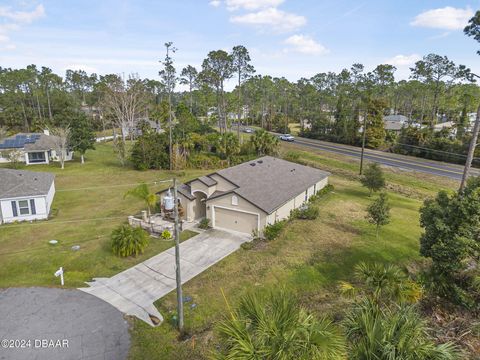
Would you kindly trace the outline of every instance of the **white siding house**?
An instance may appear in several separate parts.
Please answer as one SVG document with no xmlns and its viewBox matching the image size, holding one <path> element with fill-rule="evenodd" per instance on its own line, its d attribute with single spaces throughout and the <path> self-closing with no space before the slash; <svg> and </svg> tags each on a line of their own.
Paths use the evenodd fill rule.
<svg viewBox="0 0 480 360">
<path fill-rule="evenodd" d="M 27 221 L 47 219 L 51 208 L 55 193 L 54 175 L 49 173 L 26 171 L 22 170 L 0 169 L 0 224 L 18 221 Z"/>
</svg>

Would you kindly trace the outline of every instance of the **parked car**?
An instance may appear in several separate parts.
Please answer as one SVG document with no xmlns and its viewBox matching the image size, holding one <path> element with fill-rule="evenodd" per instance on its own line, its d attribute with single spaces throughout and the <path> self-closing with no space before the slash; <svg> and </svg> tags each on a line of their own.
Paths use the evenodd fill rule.
<svg viewBox="0 0 480 360">
<path fill-rule="evenodd" d="M 244 128 L 243 131 L 245 133 L 249 133 L 249 134 L 254 132 L 253 129 L 249 128 Z"/>
<path fill-rule="evenodd" d="M 294 141 L 294 137 L 292 135 L 288 134 L 283 134 L 279 136 L 280 140 L 291 142 L 293 142 Z"/>
</svg>

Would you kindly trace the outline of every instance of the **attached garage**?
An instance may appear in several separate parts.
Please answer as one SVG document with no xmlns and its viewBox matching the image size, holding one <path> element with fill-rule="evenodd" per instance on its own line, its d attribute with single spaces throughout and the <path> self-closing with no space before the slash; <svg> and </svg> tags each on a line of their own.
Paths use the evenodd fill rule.
<svg viewBox="0 0 480 360">
<path fill-rule="evenodd" d="M 246 233 L 251 234 L 253 230 L 258 231 L 259 225 L 259 214 L 250 213 L 221 207 L 213 206 L 212 216 L 213 222 L 213 227 L 218 228 L 231 230 Z"/>
</svg>

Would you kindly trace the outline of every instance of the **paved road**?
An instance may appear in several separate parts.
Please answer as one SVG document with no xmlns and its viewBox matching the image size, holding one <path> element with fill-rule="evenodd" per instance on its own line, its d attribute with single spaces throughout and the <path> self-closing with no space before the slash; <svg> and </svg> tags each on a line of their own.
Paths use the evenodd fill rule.
<svg viewBox="0 0 480 360">
<path fill-rule="evenodd" d="M 407 170 L 414 171 L 447 177 L 456 180 L 461 180 L 463 172 L 463 167 L 459 165 L 446 163 L 442 162 L 397 154 L 387 153 L 381 151 L 366 149 L 364 157 L 367 161 L 376 162 L 385 165 L 399 168 Z M 300 146 L 344 155 L 360 159 L 361 153 L 361 149 L 357 147 L 311 139 L 296 137 L 294 143 Z M 471 174 L 476 176 L 480 175 L 479 169 L 473 169 Z"/>
<path fill-rule="evenodd" d="M 153 326 L 156 318 L 162 322 L 163 318 L 153 303 L 176 288 L 175 275 L 175 248 L 171 248 L 137 265 L 110 278 L 95 278 L 93 282 L 89 282 L 90 287 L 78 289 L 96 296 L 109 303 L 125 314 L 135 316 Z M 180 244 L 180 252 L 182 276 L 182 283 L 186 282 L 221 260 L 238 249 L 242 243 L 250 240 L 251 236 L 247 234 L 232 233 L 215 229 L 210 229 Z"/>
<path fill-rule="evenodd" d="M 105 302 L 78 290 L 49 288 L 9 288 L 0 290 L 0 342 L 0 359 L 5 360 L 119 360 L 127 358 L 130 345 L 130 336 L 128 330 L 128 325 L 121 312 Z M 9 340 L 26 340 L 22 342 L 6 342 L 9 347 L 5 347 L 4 339 Z M 23 344 L 23 348 L 17 347 Z"/>
</svg>

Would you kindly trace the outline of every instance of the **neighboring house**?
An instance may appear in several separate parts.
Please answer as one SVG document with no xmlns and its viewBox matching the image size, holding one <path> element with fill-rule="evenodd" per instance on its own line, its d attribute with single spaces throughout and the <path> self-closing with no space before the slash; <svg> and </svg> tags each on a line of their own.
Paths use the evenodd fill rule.
<svg viewBox="0 0 480 360">
<path fill-rule="evenodd" d="M 388 115 L 383 117 L 385 130 L 389 131 L 398 132 L 404 127 L 407 126 L 408 122 L 408 117 L 407 117 L 403 115 Z"/>
<path fill-rule="evenodd" d="M 301 206 L 313 195 L 327 185 L 330 173 L 269 156 L 265 156 L 239 165 L 218 171 L 207 176 L 203 176 L 182 185 L 178 189 L 180 201 L 185 210 L 185 221 L 197 221 L 203 218 L 209 218 L 212 227 L 246 233 L 257 231 L 261 232 L 265 226 L 287 218 L 292 210 Z M 159 192 L 162 202 L 167 190 Z"/>
<path fill-rule="evenodd" d="M 30 221 L 34 220 L 47 219 L 49 214 L 55 193 L 54 174 L 43 172 L 35 172 L 23 170 L 0 169 L 0 223 L 9 223 L 17 221 Z"/>
<path fill-rule="evenodd" d="M 11 160 L 8 156 L 9 153 L 16 151 L 17 161 L 25 162 L 27 165 L 34 164 L 48 164 L 52 161 L 57 161 L 59 160 L 57 152 L 57 137 L 53 135 L 50 135 L 48 130 L 44 130 L 44 133 L 20 133 L 10 137 L 8 137 L 0 141 L 0 162 L 8 162 Z M 73 157 L 73 151 L 67 150 L 65 161 L 70 161 Z"/>
</svg>

